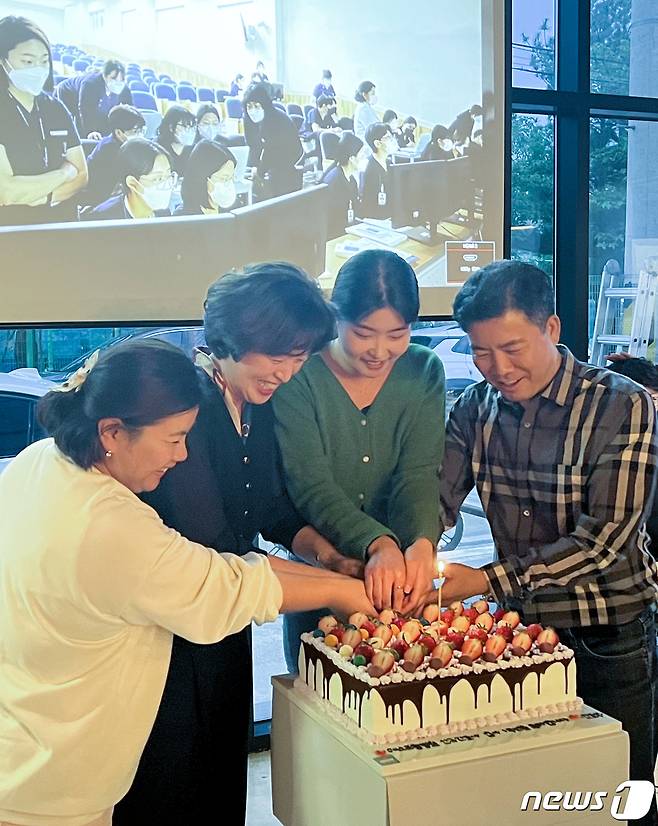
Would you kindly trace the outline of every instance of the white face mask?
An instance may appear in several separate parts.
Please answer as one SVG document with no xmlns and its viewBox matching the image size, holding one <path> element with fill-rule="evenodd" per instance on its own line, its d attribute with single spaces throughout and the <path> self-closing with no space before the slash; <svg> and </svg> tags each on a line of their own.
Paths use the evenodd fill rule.
<svg viewBox="0 0 658 826">
<path fill-rule="evenodd" d="M 143 186 L 140 196 L 149 207 L 154 211 L 166 210 L 169 206 L 173 188 L 170 186 L 166 188 L 156 187 L 151 186 L 147 187 Z"/>
<path fill-rule="evenodd" d="M 264 110 L 261 108 L 249 110 L 248 109 L 247 113 L 252 122 L 257 124 L 263 121 L 264 117 Z"/>
<path fill-rule="evenodd" d="M 369 101 L 368 101 L 370 105 L 374 105 L 377 103 L 378 99 L 376 94 L 372 94 L 369 99 Z"/>
<path fill-rule="evenodd" d="M 211 141 L 216 139 L 220 132 L 219 127 L 211 124 L 200 124 L 198 127 L 199 134 L 204 138 Z"/>
<path fill-rule="evenodd" d="M 40 94 L 43 90 L 44 85 L 50 73 L 49 67 L 31 67 L 27 68 L 15 69 L 11 68 L 7 72 L 10 82 L 20 91 L 36 96 Z M 10 65 L 7 60 L 7 65 L 12 66 Z"/>
<path fill-rule="evenodd" d="M 449 139 L 443 139 L 439 141 L 440 148 L 445 151 L 450 151 L 453 149 L 454 145 L 453 141 Z"/>
<path fill-rule="evenodd" d="M 212 185 L 211 194 L 212 201 L 219 207 L 226 209 L 233 205 L 236 199 L 236 190 L 233 182 L 226 182 Z"/>
<path fill-rule="evenodd" d="M 184 128 L 182 129 L 176 129 L 175 134 L 175 138 L 177 142 L 184 146 L 190 146 L 194 144 L 195 138 L 195 130 L 192 128 Z"/>
<path fill-rule="evenodd" d="M 106 83 L 107 88 L 109 92 L 116 95 L 120 95 L 123 91 L 125 87 L 125 82 L 121 80 L 117 79 L 109 79 Z"/>
</svg>

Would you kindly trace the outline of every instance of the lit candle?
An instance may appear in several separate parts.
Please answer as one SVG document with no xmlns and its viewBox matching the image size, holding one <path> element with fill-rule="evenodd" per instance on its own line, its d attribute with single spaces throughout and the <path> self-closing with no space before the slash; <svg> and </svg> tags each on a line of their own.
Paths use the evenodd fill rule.
<svg viewBox="0 0 658 826">
<path fill-rule="evenodd" d="M 441 618 L 442 600 L 442 588 L 444 581 L 444 576 L 445 564 L 442 560 L 438 560 L 438 576 L 439 580 L 438 585 L 438 602 L 439 622 Z"/>
</svg>

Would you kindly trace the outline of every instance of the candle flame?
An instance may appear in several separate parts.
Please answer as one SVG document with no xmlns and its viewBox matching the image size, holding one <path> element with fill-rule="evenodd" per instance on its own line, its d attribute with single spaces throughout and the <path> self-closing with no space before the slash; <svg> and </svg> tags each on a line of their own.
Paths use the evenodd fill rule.
<svg viewBox="0 0 658 826">
<path fill-rule="evenodd" d="M 445 562 L 441 559 L 438 563 L 438 573 L 439 577 L 442 577 L 444 573 L 445 567 Z"/>
</svg>

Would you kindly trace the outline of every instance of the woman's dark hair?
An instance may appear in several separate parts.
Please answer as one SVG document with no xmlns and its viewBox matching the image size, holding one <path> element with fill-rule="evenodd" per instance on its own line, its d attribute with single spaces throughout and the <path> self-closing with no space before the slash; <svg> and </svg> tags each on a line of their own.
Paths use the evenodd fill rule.
<svg viewBox="0 0 658 826">
<path fill-rule="evenodd" d="M 456 296 L 453 307 L 453 317 L 467 333 L 474 323 L 501 317 L 507 312 L 513 310 L 524 313 L 531 322 L 544 329 L 548 318 L 555 313 L 555 303 L 552 283 L 548 275 L 536 266 L 519 261 L 499 260 L 491 263 L 471 275 Z"/>
<path fill-rule="evenodd" d="M 123 63 L 115 59 L 110 59 L 105 62 L 103 68 L 102 72 L 104 77 L 107 77 L 113 73 L 116 72 L 121 75 L 125 79 L 126 71 L 125 67 Z"/>
<path fill-rule="evenodd" d="M 237 73 L 233 81 L 237 83 L 240 80 L 244 79 L 244 75 L 240 73 Z"/>
<path fill-rule="evenodd" d="M 34 39 L 40 41 L 48 51 L 49 67 L 49 74 L 43 89 L 48 92 L 53 92 L 53 75 L 52 52 L 49 40 L 43 31 L 33 21 L 21 16 L 8 15 L 0 19 L 0 59 L 7 59 L 9 52 L 21 43 Z M 0 66 L 0 88 L 7 88 L 9 80 L 4 68 Z"/>
<path fill-rule="evenodd" d="M 388 307 L 396 311 L 406 324 L 410 324 L 417 320 L 419 309 L 419 292 L 417 279 L 412 267 L 394 252 L 386 250 L 366 250 L 353 256 L 344 263 L 338 273 L 333 290 L 331 299 L 340 320 L 356 324 L 375 311 Z"/>
<path fill-rule="evenodd" d="M 324 173 L 321 181 L 324 182 L 330 171 L 341 165 L 346 165 L 350 157 L 357 156 L 363 146 L 363 141 L 351 132 L 345 131 L 341 136 L 339 141 L 334 151 L 334 160 L 330 166 Z"/>
<path fill-rule="evenodd" d="M 335 335 L 335 322 L 332 310 L 323 297 L 320 289 L 303 270 L 292 264 L 280 262 L 249 265 L 239 272 L 233 271 L 218 279 L 209 289 L 205 303 L 204 326 L 206 343 L 217 358 L 231 357 L 238 362 L 246 353 L 259 353 L 276 356 L 299 352 L 312 353 L 322 349 Z"/>
<path fill-rule="evenodd" d="M 382 122 L 389 125 L 392 121 L 397 119 L 398 117 L 397 113 L 393 109 L 389 109 L 384 112 L 382 118 Z"/>
<path fill-rule="evenodd" d="M 435 144 L 440 140 L 448 139 L 452 139 L 452 136 L 449 130 L 444 126 L 440 124 L 433 126 L 430 143 Z"/>
<path fill-rule="evenodd" d="M 235 156 L 227 149 L 212 141 L 202 139 L 193 149 L 189 157 L 181 187 L 181 196 L 185 211 L 190 214 L 198 214 L 201 207 L 209 208 L 207 179 L 228 162 L 236 163 Z"/>
<path fill-rule="evenodd" d="M 118 129 L 126 132 L 138 128 L 143 128 L 145 125 L 145 120 L 141 112 L 133 106 L 125 104 L 119 104 L 111 109 L 108 115 L 108 120 L 111 133 Z"/>
<path fill-rule="evenodd" d="M 209 114 L 213 114 L 217 117 L 219 122 L 221 123 L 221 117 L 217 108 L 212 104 L 202 104 L 197 111 L 196 115 L 197 125 L 205 115 Z"/>
<path fill-rule="evenodd" d="M 651 390 L 658 391 L 658 368 L 652 362 L 645 358 L 633 357 L 627 359 L 619 360 L 607 365 L 606 368 L 611 371 L 627 377 Z"/>
<path fill-rule="evenodd" d="M 152 339 L 134 341 L 108 348 L 100 357 L 82 385 L 78 389 L 65 392 L 51 391 L 38 401 L 37 410 L 39 422 L 54 439 L 58 448 L 80 467 L 88 469 L 104 455 L 98 433 L 98 421 L 105 418 L 119 418 L 129 431 L 136 431 L 169 416 L 181 413 L 197 406 L 200 400 L 200 389 L 195 368 L 183 351 L 166 342 Z"/>
<path fill-rule="evenodd" d="M 317 98 L 316 105 L 318 110 L 323 106 L 330 106 L 335 101 L 332 97 L 325 95 L 321 95 Z"/>
<path fill-rule="evenodd" d="M 126 177 L 131 176 L 138 178 L 151 172 L 158 156 L 163 155 L 169 159 L 167 151 L 157 143 L 143 138 L 136 138 L 121 145 L 118 154 L 118 164 L 119 182 L 125 195 L 129 193 L 129 188 L 126 183 Z"/>
<path fill-rule="evenodd" d="M 403 124 L 412 124 L 414 128 L 414 129 L 418 126 L 417 121 L 414 116 L 409 116 L 404 119 Z"/>
<path fill-rule="evenodd" d="M 368 81 L 363 81 L 358 85 L 355 95 L 355 100 L 358 102 L 365 102 L 365 95 L 370 93 L 375 86 L 374 82 Z"/>
<path fill-rule="evenodd" d="M 365 137 L 366 142 L 373 151 L 375 151 L 375 141 L 381 141 L 386 134 L 393 134 L 390 125 L 379 122 L 368 125 L 366 130 Z"/>
<path fill-rule="evenodd" d="M 196 127 L 196 119 L 194 115 L 182 106 L 176 105 L 172 105 L 166 112 L 158 128 L 156 136 L 157 142 L 166 148 L 170 149 L 175 139 L 175 129 L 180 124 L 191 127 Z"/>
<path fill-rule="evenodd" d="M 251 83 L 243 95 L 243 107 L 246 108 L 249 103 L 258 103 L 264 108 L 266 115 L 269 110 L 273 109 L 273 105 L 269 89 L 269 84 L 262 82 Z"/>
<path fill-rule="evenodd" d="M 331 81 L 332 79 L 332 74 L 331 70 L 325 68 L 322 72 L 322 78 Z"/>
</svg>

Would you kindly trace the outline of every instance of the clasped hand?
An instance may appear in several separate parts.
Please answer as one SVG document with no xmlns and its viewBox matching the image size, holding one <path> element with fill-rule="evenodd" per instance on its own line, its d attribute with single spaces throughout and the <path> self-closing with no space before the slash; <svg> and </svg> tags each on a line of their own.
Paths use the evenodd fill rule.
<svg viewBox="0 0 658 826">
<path fill-rule="evenodd" d="M 391 608 L 402 613 L 410 614 L 423 606 L 432 590 L 432 581 L 435 570 L 435 548 L 428 539 L 419 539 L 407 548 L 404 554 L 393 539 L 387 536 L 383 536 L 376 539 L 368 548 L 368 561 L 365 568 L 365 578 L 366 593 L 377 609 Z"/>
</svg>

